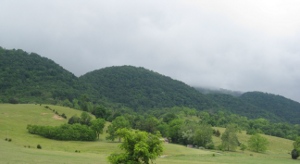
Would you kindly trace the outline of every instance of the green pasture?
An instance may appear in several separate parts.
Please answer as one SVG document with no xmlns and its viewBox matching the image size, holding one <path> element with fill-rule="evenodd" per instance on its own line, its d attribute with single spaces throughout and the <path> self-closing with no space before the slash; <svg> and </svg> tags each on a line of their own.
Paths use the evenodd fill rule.
<svg viewBox="0 0 300 164">
<path fill-rule="evenodd" d="M 118 148 L 119 143 L 106 141 L 105 138 L 106 134 L 100 135 L 100 141 L 89 142 L 69 141 L 59 141 L 47 139 L 36 135 L 28 134 L 26 127 L 28 124 L 47 125 L 56 126 L 67 122 L 67 120 L 58 117 L 50 110 L 45 108 L 46 105 L 22 104 L 15 105 L 7 104 L 0 104 L 0 163 L 6 164 L 25 163 L 57 163 L 65 164 L 88 163 L 92 164 L 97 163 L 107 163 L 107 156 L 113 152 L 121 151 Z M 293 141 L 270 136 L 265 136 L 269 139 L 270 144 L 267 152 L 262 154 L 248 151 L 242 151 L 238 149 L 236 152 L 224 152 L 215 150 L 213 151 L 196 149 L 174 144 L 164 143 L 164 154 L 154 162 L 160 164 L 177 164 L 181 163 L 196 164 L 230 164 L 234 163 L 238 164 L 242 163 L 246 164 L 259 163 L 266 164 L 299 163 L 299 160 L 292 160 L 289 153 L 292 149 L 292 143 Z M 76 114 L 80 117 L 82 111 L 76 110 L 70 108 L 48 105 L 52 109 L 56 110 L 60 114 L 65 113 L 68 118 Z M 251 137 L 243 132 L 238 134 L 240 142 L 247 144 L 247 140 Z M 214 137 L 214 142 L 216 146 L 221 143 L 220 138 Z M 41 145 L 43 149 L 36 149 L 37 144 Z M 6 137 L 12 139 L 12 142 L 5 141 Z M 225 129 L 218 128 L 222 133 Z M 81 153 L 75 153 L 76 149 Z"/>
</svg>

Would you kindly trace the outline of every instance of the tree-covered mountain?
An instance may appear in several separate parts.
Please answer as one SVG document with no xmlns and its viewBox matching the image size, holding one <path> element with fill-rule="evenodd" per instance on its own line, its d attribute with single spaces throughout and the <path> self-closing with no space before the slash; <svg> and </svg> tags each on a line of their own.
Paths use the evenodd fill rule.
<svg viewBox="0 0 300 164">
<path fill-rule="evenodd" d="M 280 96 L 258 92 L 249 92 L 242 94 L 239 92 L 233 92 L 225 90 L 215 91 L 200 90 L 203 94 L 191 87 L 181 82 L 155 72 L 140 67 L 126 66 L 110 67 L 97 70 L 88 73 L 78 78 L 70 72 L 66 70 L 51 60 L 40 56 L 34 53 L 28 53 L 22 50 L 8 50 L 0 47 L 0 102 L 21 103 L 37 103 L 66 104 L 71 107 L 88 111 L 95 111 L 93 107 L 105 106 L 108 108 L 114 107 L 115 110 L 120 107 L 119 115 L 124 108 L 122 106 L 141 112 L 173 107 L 187 107 L 216 113 L 221 110 L 222 111 L 241 115 L 250 118 L 258 118 L 262 117 L 274 122 L 281 121 L 300 124 L 300 103 L 291 100 Z M 60 103 L 63 101 L 67 99 L 66 103 Z"/>
<path fill-rule="evenodd" d="M 139 68 L 131 66 L 120 66 L 118 67 L 110 67 L 90 72 L 80 77 L 80 80 L 89 84 L 97 91 L 97 97 L 103 96 L 116 103 L 120 103 L 136 110 L 142 110 L 146 109 L 179 106 L 184 106 L 199 109 L 207 109 L 219 106 L 204 95 L 197 91 L 193 88 L 179 81 L 171 79 L 171 78 L 149 70 L 139 67 Z"/>
<path fill-rule="evenodd" d="M 240 97 L 240 99 L 257 107 L 274 114 L 275 115 L 280 118 L 284 121 L 292 123 L 296 123 L 299 124 L 300 122 L 300 103 L 297 102 L 286 98 L 282 96 L 267 93 L 259 92 L 249 92 L 242 94 Z"/>
<path fill-rule="evenodd" d="M 274 122 L 282 121 L 286 121 L 285 119 L 271 112 L 244 100 L 239 97 L 231 96 L 233 95 L 223 94 L 219 94 L 215 93 L 213 94 L 207 94 L 208 97 L 224 108 L 223 110 L 227 111 L 228 112 L 237 114 L 243 116 L 245 116 L 251 119 L 258 118 L 265 118 L 270 120 Z"/>
<path fill-rule="evenodd" d="M 7 50 L 0 47 L 0 100 L 7 102 L 9 101 L 14 102 L 36 102 L 34 103 L 42 102 L 46 102 L 50 103 L 58 99 L 62 100 L 65 99 L 72 99 L 80 95 L 80 91 L 85 87 L 81 82 L 79 82 L 77 77 L 57 64 L 51 60 L 40 56 L 34 53 L 28 53 L 22 50 Z"/>
</svg>

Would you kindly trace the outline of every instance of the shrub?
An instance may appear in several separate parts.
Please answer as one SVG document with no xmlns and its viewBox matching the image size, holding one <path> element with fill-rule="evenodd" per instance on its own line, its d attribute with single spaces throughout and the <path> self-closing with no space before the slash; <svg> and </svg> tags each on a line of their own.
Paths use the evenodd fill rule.
<svg viewBox="0 0 300 164">
<path fill-rule="evenodd" d="M 39 143 L 37 146 L 37 149 L 42 149 L 41 145 Z"/>
<path fill-rule="evenodd" d="M 299 156 L 299 154 L 297 150 L 295 149 L 293 149 L 291 153 L 292 160 L 293 159 L 297 159 Z"/>
<path fill-rule="evenodd" d="M 10 138 L 9 137 L 8 142 L 11 142 L 13 140 Z"/>
<path fill-rule="evenodd" d="M 67 119 L 67 117 L 64 112 L 61 116 L 62 117 L 65 119 Z"/>
<path fill-rule="evenodd" d="M 247 149 L 247 146 L 245 144 L 241 144 L 240 146 L 240 150 L 242 150 L 243 151 Z"/>
<path fill-rule="evenodd" d="M 215 147 L 214 143 L 212 142 L 208 143 L 205 147 L 207 149 L 214 149 Z"/>
</svg>

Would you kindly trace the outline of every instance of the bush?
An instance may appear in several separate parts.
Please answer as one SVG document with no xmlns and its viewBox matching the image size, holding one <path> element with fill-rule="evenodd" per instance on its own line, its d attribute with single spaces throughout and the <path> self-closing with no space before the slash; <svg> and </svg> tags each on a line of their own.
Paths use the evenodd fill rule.
<svg viewBox="0 0 300 164">
<path fill-rule="evenodd" d="M 297 150 L 295 149 L 293 149 L 291 153 L 292 160 L 293 159 L 297 159 L 299 156 L 299 154 Z"/>
<path fill-rule="evenodd" d="M 242 150 L 243 151 L 247 149 L 247 146 L 245 144 L 241 144 L 240 146 L 240 150 Z"/>
<path fill-rule="evenodd" d="M 10 98 L 9 101 L 10 104 L 18 104 L 19 102 L 20 101 L 16 98 Z"/>
<path fill-rule="evenodd" d="M 13 140 L 10 138 L 9 137 L 8 142 L 11 142 Z"/>
<path fill-rule="evenodd" d="M 208 143 L 205 147 L 207 149 L 214 149 L 215 147 L 214 143 L 212 142 Z"/>
<path fill-rule="evenodd" d="M 65 119 L 67 119 L 67 117 L 64 112 L 61 116 L 62 117 Z"/>
<path fill-rule="evenodd" d="M 42 149 L 41 145 L 39 143 L 37 146 L 37 149 Z"/>
</svg>

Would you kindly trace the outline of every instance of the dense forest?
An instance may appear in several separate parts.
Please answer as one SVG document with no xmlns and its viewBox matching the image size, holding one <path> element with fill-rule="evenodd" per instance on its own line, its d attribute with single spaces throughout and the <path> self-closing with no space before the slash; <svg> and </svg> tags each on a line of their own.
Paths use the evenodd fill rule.
<svg viewBox="0 0 300 164">
<path fill-rule="evenodd" d="M 73 99 L 80 96 L 82 90 L 83 90 L 87 87 L 78 81 L 78 78 L 68 71 L 64 69 L 60 66 L 51 60 L 40 56 L 34 53 L 29 54 L 22 50 L 8 50 L 0 48 L 0 93 L 1 93 L 0 98 L 3 102 L 20 103 L 43 103 L 47 102 L 50 103 L 55 103 L 55 100 L 68 99 L 72 100 Z"/>
<path fill-rule="evenodd" d="M 249 119 L 255 119 L 264 118 L 273 123 L 284 122 L 294 124 L 299 124 L 300 104 L 296 102 L 283 97 L 271 94 L 259 92 L 251 92 L 243 93 L 224 90 L 216 92 L 202 90 L 198 88 L 198 90 L 184 83 L 150 70 L 140 67 L 126 66 L 110 67 L 97 70 L 88 73 L 78 78 L 51 60 L 40 56 L 34 53 L 28 53 L 22 50 L 8 50 L 0 47 L 0 102 L 5 103 L 44 103 L 62 105 L 94 113 L 96 115 L 107 116 L 109 121 L 125 113 L 137 113 L 142 114 L 154 111 L 164 111 L 163 109 L 176 107 L 183 108 L 185 107 L 199 111 L 206 111 L 211 114 L 221 112 L 243 116 Z"/>
<path fill-rule="evenodd" d="M 110 67 L 90 72 L 80 77 L 80 80 L 89 84 L 97 91 L 97 98 L 103 96 L 115 103 L 120 103 L 137 111 L 144 111 L 149 109 L 158 108 L 178 106 L 183 106 L 196 108 L 200 110 L 218 107 L 218 105 L 202 94 L 191 87 L 181 82 L 143 68 L 138 68 L 131 66 L 122 66 L 120 67 Z"/>
</svg>

